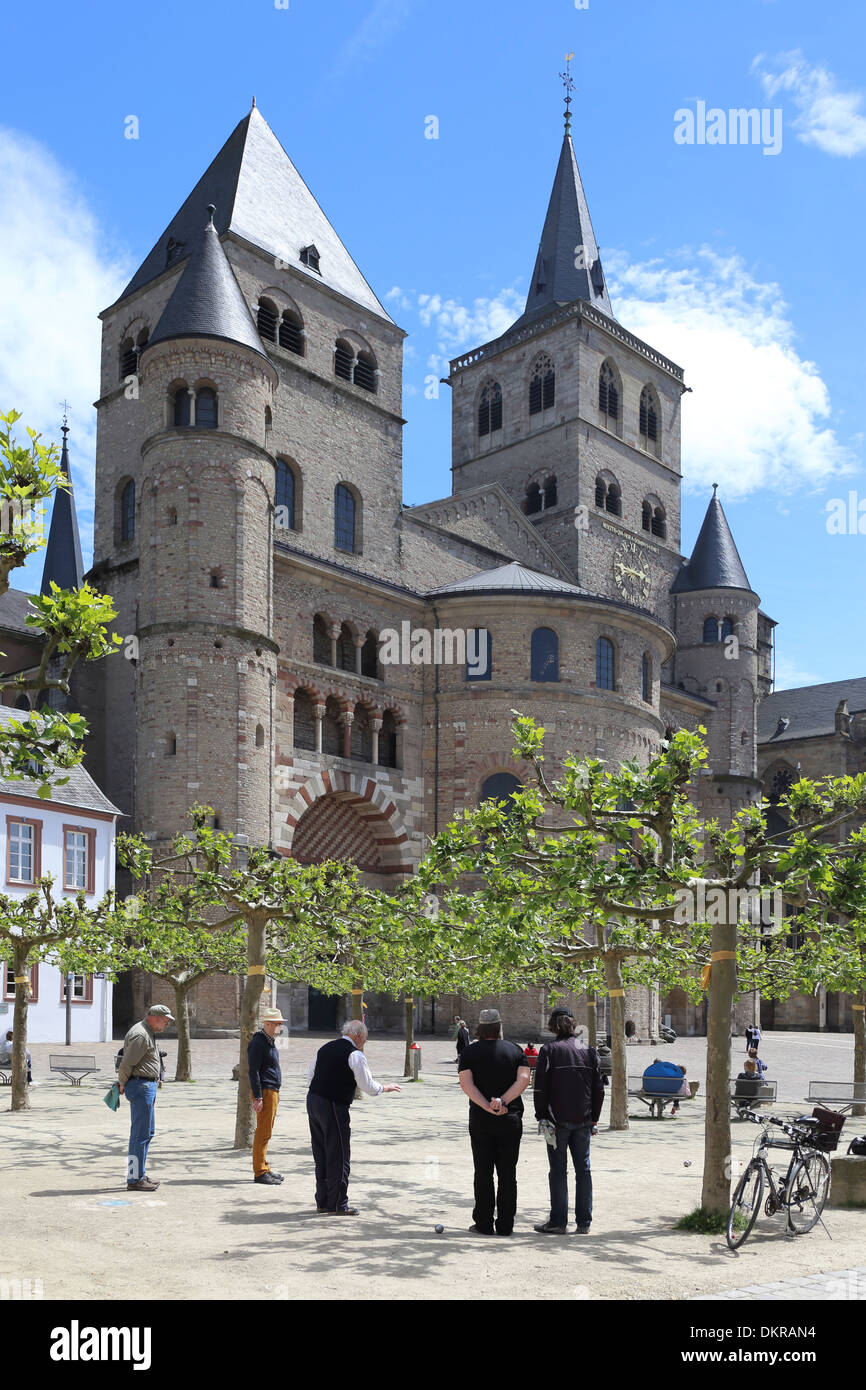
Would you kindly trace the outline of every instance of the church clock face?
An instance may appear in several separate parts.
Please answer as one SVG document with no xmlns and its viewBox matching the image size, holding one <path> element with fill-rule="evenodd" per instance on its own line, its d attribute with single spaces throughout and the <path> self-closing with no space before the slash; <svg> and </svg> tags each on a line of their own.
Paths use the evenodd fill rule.
<svg viewBox="0 0 866 1390">
<path fill-rule="evenodd" d="M 631 603 L 644 604 L 649 596 L 651 581 L 647 554 L 645 550 L 632 541 L 623 541 L 616 550 L 613 561 L 613 577 L 618 590 L 624 600 Z"/>
</svg>

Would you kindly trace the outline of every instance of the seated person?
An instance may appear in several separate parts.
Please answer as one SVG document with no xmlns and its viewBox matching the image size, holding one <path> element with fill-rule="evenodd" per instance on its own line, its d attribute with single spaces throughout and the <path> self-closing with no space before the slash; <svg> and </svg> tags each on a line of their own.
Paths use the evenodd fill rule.
<svg viewBox="0 0 866 1390">
<path fill-rule="evenodd" d="M 11 1067 L 12 1057 L 13 1031 L 7 1030 L 4 1038 L 0 1038 L 0 1066 L 6 1068 Z M 37 1084 L 32 1082 L 31 1061 L 31 1055 L 29 1049 L 26 1052 L 27 1074 L 27 1084 Z"/>
<path fill-rule="evenodd" d="M 763 1082 L 767 1069 L 766 1065 L 758 1056 L 757 1047 L 752 1047 L 749 1051 L 749 1059 L 754 1061 L 757 1071 L 758 1079 Z"/>
<path fill-rule="evenodd" d="M 680 1070 L 683 1078 L 681 1087 L 677 1094 L 677 1099 L 674 1100 L 671 1110 L 671 1116 L 674 1117 L 678 1114 L 680 1106 L 679 1096 L 685 1096 L 690 1097 L 691 1093 L 691 1089 L 687 1077 L 687 1070 L 684 1066 L 680 1066 Z"/>
</svg>

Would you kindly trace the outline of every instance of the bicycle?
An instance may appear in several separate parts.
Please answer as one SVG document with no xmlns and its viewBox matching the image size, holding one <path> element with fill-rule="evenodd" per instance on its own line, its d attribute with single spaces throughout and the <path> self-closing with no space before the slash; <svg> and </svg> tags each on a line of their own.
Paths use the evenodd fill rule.
<svg viewBox="0 0 866 1390">
<path fill-rule="evenodd" d="M 753 1111 L 746 1111 L 744 1117 L 764 1127 L 756 1149 L 735 1191 L 727 1223 L 727 1244 L 733 1250 L 742 1245 L 752 1230 L 762 1206 L 768 1217 L 783 1209 L 787 1214 L 786 1232 L 791 1235 L 805 1234 L 813 1228 L 821 1218 L 830 1186 L 830 1164 L 822 1149 L 827 1143 L 820 1118 L 802 1117 L 791 1123 L 769 1116 L 762 1118 Z M 771 1148 L 790 1150 L 791 1154 L 786 1173 L 775 1175 L 766 1157 L 766 1151 Z M 771 1138 L 771 1125 L 779 1128 L 789 1137 L 785 1140 Z M 764 1202 L 764 1185 L 769 1185 L 769 1194 Z M 829 1145 L 835 1148 L 839 1132 Z"/>
</svg>

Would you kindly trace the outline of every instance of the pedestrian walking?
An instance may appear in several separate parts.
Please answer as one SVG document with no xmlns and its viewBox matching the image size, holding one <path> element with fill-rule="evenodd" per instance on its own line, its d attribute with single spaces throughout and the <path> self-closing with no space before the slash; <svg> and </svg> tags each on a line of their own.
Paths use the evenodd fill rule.
<svg viewBox="0 0 866 1390">
<path fill-rule="evenodd" d="M 522 1133 L 523 1103 L 521 1097 L 531 1077 L 522 1048 L 502 1038 L 502 1022 L 499 1010 L 487 1009 L 480 1012 L 476 1040 L 465 1048 L 458 1061 L 461 1086 L 469 1100 L 469 1132 L 474 1165 L 474 1185 L 473 1234 L 508 1236 L 512 1234 L 517 1205 L 516 1170 Z M 494 1188 L 494 1169 L 498 1180 Z"/>
<path fill-rule="evenodd" d="M 269 1008 L 262 1013 L 260 1028 L 253 1036 L 247 1048 L 249 1081 L 253 1106 L 257 1118 L 253 1146 L 253 1159 L 254 1181 L 264 1185 L 280 1185 L 284 1176 L 270 1169 L 267 1159 L 267 1147 L 272 1134 L 278 1105 L 281 1082 L 281 1072 L 276 1039 L 282 1032 L 285 1021 L 279 1009 Z"/>
<path fill-rule="evenodd" d="M 757 1025 L 753 1024 L 746 1027 L 745 1032 L 746 1052 L 748 1053 L 752 1047 L 758 1048 L 762 1039 L 762 1029 Z"/>
<path fill-rule="evenodd" d="M 156 1093 L 163 1080 L 162 1056 L 155 1039 L 175 1020 L 166 1006 L 156 1005 L 149 1008 L 143 1020 L 133 1026 L 125 1036 L 123 1052 L 118 1069 L 118 1090 L 130 1103 L 131 1124 L 128 1155 L 127 1189 L 152 1192 L 160 1185 L 147 1177 L 146 1166 L 149 1147 L 155 1132 L 155 1109 Z"/>
<path fill-rule="evenodd" d="M 574 1015 L 563 1006 L 553 1010 L 548 1026 L 555 1039 L 541 1047 L 537 1065 L 533 1092 L 536 1118 L 555 1127 L 548 1142 L 550 1213 L 548 1220 L 533 1227 L 537 1232 L 545 1234 L 565 1234 L 568 1229 L 568 1158 L 570 1153 L 575 1175 L 575 1213 L 577 1234 L 589 1234 L 592 1220 L 592 1182 L 590 1162 L 590 1140 L 598 1131 L 597 1124 L 603 1104 L 604 1090 L 597 1051 L 576 1039 Z"/>
<path fill-rule="evenodd" d="M 464 1050 L 471 1043 L 471 1036 L 469 1028 L 465 1020 L 460 1017 L 457 1021 L 456 1041 L 457 1063 L 459 1067 L 460 1058 Z"/>
<path fill-rule="evenodd" d="M 347 1194 L 350 1171 L 350 1109 L 357 1089 L 372 1096 L 401 1091 L 397 1084 L 382 1085 L 374 1080 L 363 1050 L 368 1037 L 367 1027 L 359 1020 L 351 1020 L 343 1026 L 341 1037 L 323 1045 L 309 1069 L 307 1107 L 316 1177 L 315 1201 L 317 1214 L 356 1215 L 359 1209 L 349 1205 Z"/>
</svg>

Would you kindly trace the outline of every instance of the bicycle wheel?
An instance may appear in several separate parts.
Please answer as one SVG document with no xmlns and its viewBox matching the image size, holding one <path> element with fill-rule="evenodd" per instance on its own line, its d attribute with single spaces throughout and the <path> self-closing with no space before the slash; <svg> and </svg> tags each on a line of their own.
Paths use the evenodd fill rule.
<svg viewBox="0 0 866 1390">
<path fill-rule="evenodd" d="M 787 1200 L 788 1230 L 795 1234 L 802 1234 L 811 1230 L 817 1222 L 823 1210 L 828 1195 L 831 1173 L 829 1161 L 824 1154 L 818 1151 L 814 1151 L 799 1160 L 792 1173 Z"/>
<path fill-rule="evenodd" d="M 762 1203 L 764 1184 L 764 1171 L 763 1164 L 756 1160 L 752 1160 L 742 1176 L 734 1194 L 727 1224 L 727 1243 L 731 1249 L 736 1249 L 744 1242 L 753 1227 Z"/>
</svg>

